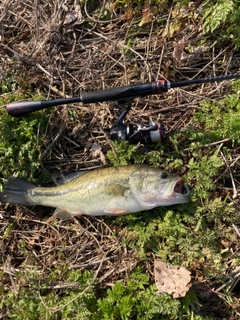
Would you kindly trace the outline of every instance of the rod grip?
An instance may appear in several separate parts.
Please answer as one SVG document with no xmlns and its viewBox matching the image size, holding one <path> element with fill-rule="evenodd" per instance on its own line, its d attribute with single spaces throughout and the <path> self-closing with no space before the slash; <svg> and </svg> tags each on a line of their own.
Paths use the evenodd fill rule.
<svg viewBox="0 0 240 320">
<path fill-rule="evenodd" d="M 6 106 L 6 112 L 7 110 L 8 114 L 15 117 L 24 116 L 24 115 L 34 111 L 40 110 L 44 108 L 42 104 L 42 101 L 19 101 L 10 103 Z"/>
<path fill-rule="evenodd" d="M 75 97 L 71 98 L 68 98 L 52 100 L 48 100 L 30 101 L 21 101 L 13 102 L 7 105 L 6 109 L 9 115 L 16 117 L 23 116 L 29 113 L 43 109 L 60 105 L 73 103 L 82 102 L 81 97 Z"/>
<path fill-rule="evenodd" d="M 92 92 L 83 93 L 81 97 L 83 103 L 91 103 L 107 101 L 116 101 L 120 100 L 134 97 L 145 96 L 167 91 L 167 85 L 165 81 L 163 82 L 158 81 L 156 82 L 151 82 L 143 84 L 131 85 L 124 86 L 113 88 L 98 91 Z"/>
</svg>

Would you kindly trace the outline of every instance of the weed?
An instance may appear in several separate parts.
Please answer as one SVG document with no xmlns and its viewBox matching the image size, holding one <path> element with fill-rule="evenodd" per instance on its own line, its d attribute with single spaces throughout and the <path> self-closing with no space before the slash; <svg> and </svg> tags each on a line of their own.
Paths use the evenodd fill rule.
<svg viewBox="0 0 240 320">
<path fill-rule="evenodd" d="M 79 271 L 69 271 L 65 268 L 62 267 L 52 271 L 51 274 L 39 280 L 39 273 L 37 269 L 28 270 L 28 272 L 23 271 L 19 271 L 18 277 L 17 292 L 14 293 L 10 291 L 5 293 L 4 298 L 0 302 L 0 309 L 4 309 L 7 310 L 7 316 L 13 319 L 27 319 L 31 320 L 40 319 L 49 319 L 49 320 L 58 318 L 65 319 L 81 319 L 83 320 L 89 318 L 92 313 L 96 312 L 97 308 L 97 304 L 95 296 L 95 285 L 92 281 L 93 277 L 92 273 L 87 271 L 83 272 Z M 91 288 L 82 296 L 82 291 L 91 283 Z M 65 288 L 58 279 L 62 279 L 62 283 L 70 283 L 69 289 Z M 75 288 L 71 288 L 71 282 L 76 284 Z M 60 288 L 55 290 L 51 289 L 55 286 Z"/>
<path fill-rule="evenodd" d="M 205 128 L 205 132 L 202 132 L 203 142 L 207 143 L 211 141 L 215 141 L 228 138 L 232 139 L 233 144 L 236 141 L 238 144 L 240 141 L 240 122 L 239 115 L 240 111 L 239 94 L 237 93 L 228 96 L 220 101 L 211 102 L 207 101 L 202 103 L 202 109 L 194 114 L 193 120 Z"/>
<path fill-rule="evenodd" d="M 229 1 L 226 5 L 226 1 L 218 0 L 215 4 L 211 3 L 214 1 L 210 1 L 211 5 L 207 8 L 203 17 L 204 20 L 203 27 L 206 33 L 215 31 L 216 29 L 224 24 L 231 13 L 233 12 L 234 8 L 234 1 Z"/>
<path fill-rule="evenodd" d="M 106 297 L 102 299 L 98 300 L 98 305 L 102 315 L 102 319 L 131 319 L 132 317 L 136 317 L 136 319 L 164 319 L 164 316 L 171 314 L 172 319 L 177 319 L 178 309 L 180 302 L 171 298 L 171 297 L 166 294 L 160 296 L 156 296 L 157 289 L 153 284 L 147 288 L 145 288 L 149 281 L 148 275 L 144 274 L 140 268 L 137 268 L 127 280 L 125 285 L 122 281 L 116 282 L 112 289 L 108 289 Z M 165 308 L 167 304 L 169 308 Z"/>
<path fill-rule="evenodd" d="M 223 0 L 219 0 L 217 1 L 209 1 L 204 9 L 203 22 L 203 28 L 206 33 L 213 33 L 215 30 L 218 38 L 217 42 L 222 38 L 232 41 L 238 49 L 240 45 L 239 30 L 240 13 L 238 1 L 231 0 L 227 2 Z M 216 31 L 220 29 L 220 33 Z"/>
<path fill-rule="evenodd" d="M 112 289 L 108 289 L 106 297 L 98 300 L 98 304 L 101 314 L 101 319 L 120 319 L 124 320 L 131 319 L 145 320 L 150 319 L 179 319 L 180 313 L 182 314 L 181 318 L 189 318 L 191 315 L 191 319 L 207 319 L 207 318 L 193 314 L 191 310 L 194 310 L 195 306 L 197 303 L 197 298 L 194 292 L 191 289 L 183 299 L 173 299 L 170 295 L 166 294 L 157 295 L 157 290 L 155 285 L 149 285 L 149 277 L 139 268 L 137 268 L 126 281 L 126 285 L 121 281 L 116 282 Z"/>
<path fill-rule="evenodd" d="M 156 167 L 158 167 L 161 162 L 161 156 L 163 156 L 164 151 L 164 147 L 159 144 L 156 144 L 153 146 L 151 151 L 147 152 L 139 146 L 130 144 L 126 141 L 121 141 L 123 142 L 119 143 L 112 141 L 112 143 L 114 147 L 114 153 L 111 149 L 107 153 L 107 157 L 111 164 L 115 166 L 120 165 L 126 165 L 130 163 L 134 163 L 141 164 L 146 162 L 147 163 Z"/>
<path fill-rule="evenodd" d="M 43 133 L 45 129 L 47 120 L 43 113 L 39 112 L 30 114 L 29 116 L 22 118 L 16 118 L 10 117 L 4 109 L 0 109 L 0 171 L 2 176 L 6 177 L 10 175 L 20 176 L 32 179 L 37 170 L 41 167 L 41 150 L 44 139 Z M 16 96 L 15 99 L 21 100 L 22 97 Z M 3 102 L 11 102 L 13 98 Z"/>
<path fill-rule="evenodd" d="M 188 168 L 190 169 L 187 180 L 188 181 L 193 184 L 194 179 L 194 191 L 192 197 L 193 202 L 197 196 L 197 198 L 207 199 L 210 195 L 210 191 L 214 190 L 215 188 L 213 177 L 217 177 L 219 170 L 223 165 L 223 162 L 219 155 L 217 150 L 212 156 L 204 156 L 199 160 L 195 160 L 191 158 L 188 164 Z"/>
<path fill-rule="evenodd" d="M 1 80 L 0 89 L 0 94 L 8 93 L 13 91 L 13 92 L 17 90 L 18 86 L 16 82 L 13 80 L 13 76 L 14 72 L 12 72 L 14 71 L 10 72 L 6 75 L 4 80 L 2 82 Z"/>
</svg>

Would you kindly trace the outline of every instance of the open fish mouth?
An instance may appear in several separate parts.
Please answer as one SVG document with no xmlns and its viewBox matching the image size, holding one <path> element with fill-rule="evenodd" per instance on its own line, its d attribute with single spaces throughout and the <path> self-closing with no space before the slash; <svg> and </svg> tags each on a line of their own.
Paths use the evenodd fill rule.
<svg viewBox="0 0 240 320">
<path fill-rule="evenodd" d="M 181 179 L 177 181 L 174 187 L 173 191 L 177 193 L 179 193 L 185 196 L 189 196 L 191 191 L 190 190 L 189 186 L 185 183 L 184 184 L 184 180 Z"/>
</svg>

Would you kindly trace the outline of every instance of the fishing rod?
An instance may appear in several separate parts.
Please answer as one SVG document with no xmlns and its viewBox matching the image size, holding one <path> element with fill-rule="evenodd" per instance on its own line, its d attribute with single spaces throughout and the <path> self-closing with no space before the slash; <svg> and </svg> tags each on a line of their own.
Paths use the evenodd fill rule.
<svg viewBox="0 0 240 320">
<path fill-rule="evenodd" d="M 78 103 L 80 102 L 84 104 L 108 101 L 114 101 L 118 105 L 123 102 L 127 103 L 128 107 L 119 117 L 110 133 L 110 138 L 121 141 L 122 140 L 127 140 L 133 143 L 141 142 L 146 143 L 161 141 L 165 135 L 165 127 L 161 122 L 153 123 L 146 125 L 135 124 L 129 125 L 125 125 L 124 120 L 131 107 L 130 102 L 134 98 L 167 92 L 169 89 L 174 88 L 182 87 L 195 84 L 200 84 L 218 81 L 221 81 L 240 78 L 240 74 L 236 73 L 223 76 L 212 77 L 174 82 L 169 82 L 165 80 L 160 80 L 143 84 L 129 85 L 96 91 L 83 93 L 81 96 L 69 98 L 52 100 L 28 101 L 19 101 L 10 103 L 6 107 L 8 114 L 15 117 L 23 116 L 29 113 L 39 110 L 55 106 L 66 104 Z"/>
</svg>

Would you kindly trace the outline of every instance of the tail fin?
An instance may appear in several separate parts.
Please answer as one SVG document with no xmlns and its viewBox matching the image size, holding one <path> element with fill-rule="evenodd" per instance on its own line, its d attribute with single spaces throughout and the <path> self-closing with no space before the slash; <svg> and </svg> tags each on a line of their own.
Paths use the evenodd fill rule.
<svg viewBox="0 0 240 320">
<path fill-rule="evenodd" d="M 0 193 L 0 201 L 2 202 L 19 204 L 28 205 L 33 205 L 27 198 L 27 192 L 31 189 L 35 188 L 35 185 L 25 180 L 19 178 L 11 177 L 6 183 L 4 186 L 4 191 Z"/>
</svg>

